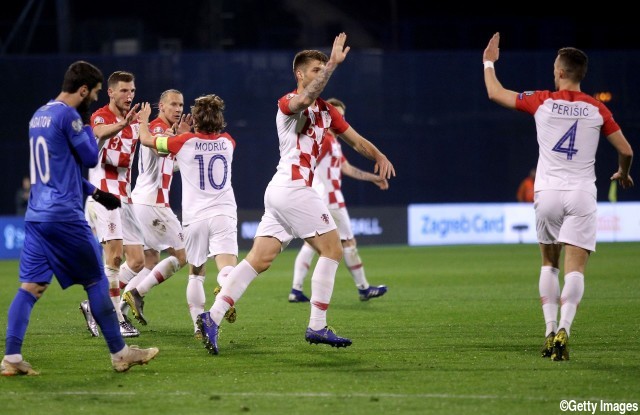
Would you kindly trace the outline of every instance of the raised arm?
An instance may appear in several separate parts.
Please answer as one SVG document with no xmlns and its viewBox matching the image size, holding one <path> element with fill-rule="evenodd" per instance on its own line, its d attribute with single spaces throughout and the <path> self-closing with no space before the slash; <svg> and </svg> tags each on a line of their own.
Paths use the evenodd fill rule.
<svg viewBox="0 0 640 415">
<path fill-rule="evenodd" d="M 393 175 L 395 178 L 395 170 L 392 164 L 382 152 L 373 144 L 361 135 L 350 126 L 346 131 L 339 135 L 339 137 L 353 148 L 360 154 L 369 159 L 375 162 L 374 173 L 378 174 L 381 178 L 390 179 Z"/>
<path fill-rule="evenodd" d="M 499 33 L 495 33 L 489 42 L 483 54 L 484 74 L 485 83 L 489 99 L 507 108 L 515 109 L 516 100 L 518 93 L 504 88 L 497 78 L 495 71 L 494 64 L 499 58 L 499 47 L 500 35 Z"/>
<path fill-rule="evenodd" d="M 145 146 L 150 148 L 155 149 L 155 137 L 151 133 L 149 129 L 149 119 L 151 112 L 151 106 L 147 101 L 141 104 L 141 108 L 138 114 L 138 121 L 140 125 L 140 142 Z"/>
<path fill-rule="evenodd" d="M 341 32 L 335 39 L 333 45 L 331 55 L 328 61 L 321 69 L 313 81 L 308 84 L 301 92 L 290 100 L 289 105 L 289 109 L 294 113 L 302 111 L 312 105 L 320 95 L 337 66 L 345 60 L 350 48 L 345 46 L 347 35 Z"/>
<path fill-rule="evenodd" d="M 124 119 L 116 123 L 105 125 L 98 125 L 93 128 L 93 131 L 98 141 L 98 147 L 100 148 L 104 145 L 105 141 L 115 136 L 121 131 L 132 123 L 138 116 L 137 110 L 141 104 L 135 104 L 130 110 L 127 114 Z"/>
</svg>

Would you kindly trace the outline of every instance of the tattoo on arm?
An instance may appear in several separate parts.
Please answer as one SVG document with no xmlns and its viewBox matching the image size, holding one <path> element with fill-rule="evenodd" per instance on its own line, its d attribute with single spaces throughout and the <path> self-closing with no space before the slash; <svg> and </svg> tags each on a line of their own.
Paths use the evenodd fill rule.
<svg viewBox="0 0 640 415">
<path fill-rule="evenodd" d="M 332 74 L 336 67 L 330 66 L 325 66 L 322 71 L 320 71 L 314 80 L 305 88 L 304 92 L 311 100 L 315 101 L 320 95 L 327 83 Z"/>
</svg>

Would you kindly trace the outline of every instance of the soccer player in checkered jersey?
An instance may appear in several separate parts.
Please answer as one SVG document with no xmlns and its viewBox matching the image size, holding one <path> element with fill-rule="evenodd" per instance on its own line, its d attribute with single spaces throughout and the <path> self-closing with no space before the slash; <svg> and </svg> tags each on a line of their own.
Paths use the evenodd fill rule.
<svg viewBox="0 0 640 415">
<path fill-rule="evenodd" d="M 134 74 L 123 71 L 116 71 L 109 76 L 108 83 L 109 103 L 92 114 L 91 123 L 100 151 L 100 163 L 94 168 L 89 170 L 89 180 L 96 187 L 119 197 L 123 207 L 109 212 L 89 198 L 87 210 L 96 230 L 96 235 L 104 250 L 105 272 L 109 281 L 110 293 L 120 324 L 123 337 L 135 337 L 139 335 L 138 331 L 120 311 L 120 281 L 128 282 L 144 267 L 143 235 L 132 206 L 130 176 L 135 151 L 139 137 L 139 127 L 137 120 L 139 104 L 132 105 L 136 90 Z M 88 322 L 90 311 L 85 304 L 81 304 L 81 309 Z M 127 262 L 122 263 L 123 252 Z M 98 334 L 92 331 L 93 336 Z"/>
<path fill-rule="evenodd" d="M 172 136 L 165 134 L 153 135 L 147 129 L 141 128 L 141 141 L 143 145 L 155 149 L 158 153 L 174 155 L 180 169 L 182 184 L 182 216 L 187 260 L 189 264 L 189 281 L 187 289 L 187 300 L 194 327 L 195 336 L 199 338 L 202 334 L 196 324 L 198 316 L 203 313 L 206 299 L 203 286 L 206 273 L 206 264 L 209 257 L 214 257 L 218 270 L 218 283 L 224 286 L 224 278 L 237 263 L 238 248 L 237 239 L 237 209 L 232 183 L 232 164 L 235 145 L 235 141 L 227 132 L 223 132 L 226 123 L 223 116 L 224 102 L 219 96 L 211 94 L 197 98 L 191 108 L 191 113 L 194 131 Z M 150 104 L 144 103 L 140 112 L 140 122 L 143 128 L 146 124 L 150 111 Z M 235 321 L 235 309 L 226 315 L 230 322 Z"/>
<path fill-rule="evenodd" d="M 546 327 L 546 337 L 541 354 L 557 361 L 569 359 L 568 342 L 571 326 L 584 291 L 584 273 L 590 253 L 595 251 L 597 222 L 595 157 L 601 131 L 618 153 L 618 169 L 609 180 L 616 180 L 624 189 L 634 185 L 629 173 L 633 155 L 632 149 L 612 115 L 603 103 L 582 92 L 580 84 L 587 72 L 588 58 L 583 51 L 573 48 L 559 49 L 553 68 L 555 91 L 531 91 L 520 93 L 505 89 L 497 79 L 494 64 L 498 60 L 500 35 L 496 32 L 490 40 L 483 54 L 485 82 L 489 98 L 502 106 L 531 114 L 535 119 L 539 152 L 534 189 L 534 204 L 537 234 L 542 260 L 539 282 L 539 290 Z M 564 247 L 564 285 L 561 292 L 559 281 L 561 251 Z M 560 319 L 558 324 L 558 309 L 560 305 Z"/>
<path fill-rule="evenodd" d="M 120 310 L 126 315 L 126 305 L 130 306 L 136 319 L 146 326 L 147 321 L 143 313 L 143 299 L 151 289 L 169 278 L 186 264 L 186 258 L 182 226 L 169 205 L 169 193 L 174 171 L 178 168 L 173 153 L 160 158 L 155 150 L 141 145 L 138 156 L 138 176 L 131 195 L 135 214 L 142 228 L 145 244 L 145 267 L 123 288 L 123 299 Z M 185 132 L 190 130 L 191 115 L 183 115 L 184 103 L 183 93 L 174 89 L 169 89 L 162 93 L 158 104 L 159 112 L 157 117 L 148 124 L 152 134 L 168 134 L 173 135 L 179 130 Z M 169 256 L 160 262 L 160 251 L 168 250 Z"/>
<path fill-rule="evenodd" d="M 358 252 L 356 240 L 353 234 L 349 215 L 341 188 L 342 174 L 359 180 L 371 182 L 383 190 L 388 189 L 388 182 L 386 178 L 362 170 L 350 164 L 342 152 L 341 144 L 331 130 L 327 130 L 321 146 L 313 181 L 312 186 L 322 197 L 336 223 L 343 249 L 343 257 L 358 290 L 360 300 L 364 301 L 384 295 L 387 291 L 387 287 L 383 285 L 371 287 L 366 278 L 363 264 Z M 303 283 L 316 251 L 306 241 L 301 248 L 295 260 L 292 289 L 289 295 L 289 302 L 309 302 L 308 298 L 303 292 Z M 328 98 L 326 102 L 334 107 L 344 117 L 346 107 L 343 102 L 335 98 Z"/>
<path fill-rule="evenodd" d="M 302 238 L 320 254 L 312 276 L 311 305 L 310 321 L 304 337 L 311 343 L 323 343 L 338 347 L 351 346 L 351 340 L 337 335 L 327 324 L 327 310 L 329 306 L 338 264 L 342 257 L 342 247 L 335 223 L 326 205 L 316 191 L 311 188 L 315 168 L 321 145 L 328 129 L 332 129 L 361 154 L 375 162 L 375 171 L 385 180 L 396 174 L 393 166 L 384 154 L 352 128 L 335 108 L 319 97 L 337 66 L 344 61 L 350 48 L 345 46 L 346 34 L 342 33 L 335 37 L 330 57 L 317 50 L 307 50 L 297 53 L 293 62 L 293 72 L 298 88 L 279 99 L 276 117 L 276 125 L 279 139 L 280 159 L 275 173 L 265 192 L 265 212 L 258 227 L 252 247 L 246 258 L 232 270 L 210 310 L 200 315 L 198 319 L 205 346 L 210 353 L 218 354 L 217 338 L 219 325 L 226 311 L 238 301 L 250 283 L 262 272 L 269 268 L 272 262 L 294 237 Z"/>
<path fill-rule="evenodd" d="M 39 374 L 22 356 L 22 345 L 33 309 L 48 287 L 54 274 L 63 290 L 74 284 L 82 285 L 95 310 L 95 319 L 102 330 L 109 350 L 114 370 L 122 372 L 134 365 L 148 363 L 158 352 L 157 348 L 142 349 L 127 346 L 121 336 L 113 305 L 109 298 L 107 281 L 102 266 L 99 247 L 84 217 L 83 210 L 83 196 L 92 186 L 82 179 L 82 167 L 94 167 L 98 162 L 98 150 L 89 121 L 89 105 L 96 101 L 103 82 L 102 72 L 92 64 L 77 60 L 67 68 L 59 95 L 36 111 L 29 122 L 31 187 L 25 219 L 25 239 L 20 261 L 20 287 L 8 310 L 5 354 L 0 365 L 0 373 L 5 376 Z M 99 196 L 118 201 L 98 191 Z M 112 209 L 117 205 L 107 204 Z"/>
</svg>

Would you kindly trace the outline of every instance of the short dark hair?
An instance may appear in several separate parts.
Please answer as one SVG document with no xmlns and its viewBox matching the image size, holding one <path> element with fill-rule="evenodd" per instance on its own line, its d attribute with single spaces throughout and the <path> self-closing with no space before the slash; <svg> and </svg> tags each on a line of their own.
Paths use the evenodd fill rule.
<svg viewBox="0 0 640 415">
<path fill-rule="evenodd" d="M 224 119 L 223 112 L 225 105 L 224 101 L 218 96 L 214 94 L 209 94 L 197 98 L 191 108 L 191 113 L 193 118 L 194 126 L 198 132 L 207 133 L 220 133 L 227 125 Z"/>
<path fill-rule="evenodd" d="M 559 62 L 564 70 L 568 73 L 569 78 L 576 83 L 580 83 L 586 75 L 588 66 L 588 57 L 582 50 L 571 47 L 560 48 L 558 52 Z"/>
<path fill-rule="evenodd" d="M 317 60 L 324 63 L 327 63 L 329 59 L 326 54 L 318 50 L 304 50 L 297 53 L 294 58 L 293 63 L 293 67 L 294 77 L 296 71 L 302 66 L 304 66 L 310 62 L 310 61 Z"/>
<path fill-rule="evenodd" d="M 84 84 L 91 90 L 96 87 L 97 83 L 102 83 L 104 78 L 102 72 L 95 66 L 85 61 L 76 61 L 70 65 L 65 73 L 62 88 L 62 92 L 73 93 L 77 92 Z"/>
<path fill-rule="evenodd" d="M 133 82 L 135 79 L 135 77 L 132 73 L 124 71 L 115 71 L 109 76 L 108 81 L 108 87 L 114 87 L 119 82 Z"/>
</svg>

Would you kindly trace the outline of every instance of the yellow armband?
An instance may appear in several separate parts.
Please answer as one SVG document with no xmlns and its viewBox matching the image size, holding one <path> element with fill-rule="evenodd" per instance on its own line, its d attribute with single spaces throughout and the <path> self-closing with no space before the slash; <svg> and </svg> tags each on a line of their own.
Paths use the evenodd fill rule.
<svg viewBox="0 0 640 415">
<path fill-rule="evenodd" d="M 158 152 L 162 154 L 169 154 L 168 145 L 168 136 L 156 136 L 155 139 L 155 146 Z"/>
</svg>

